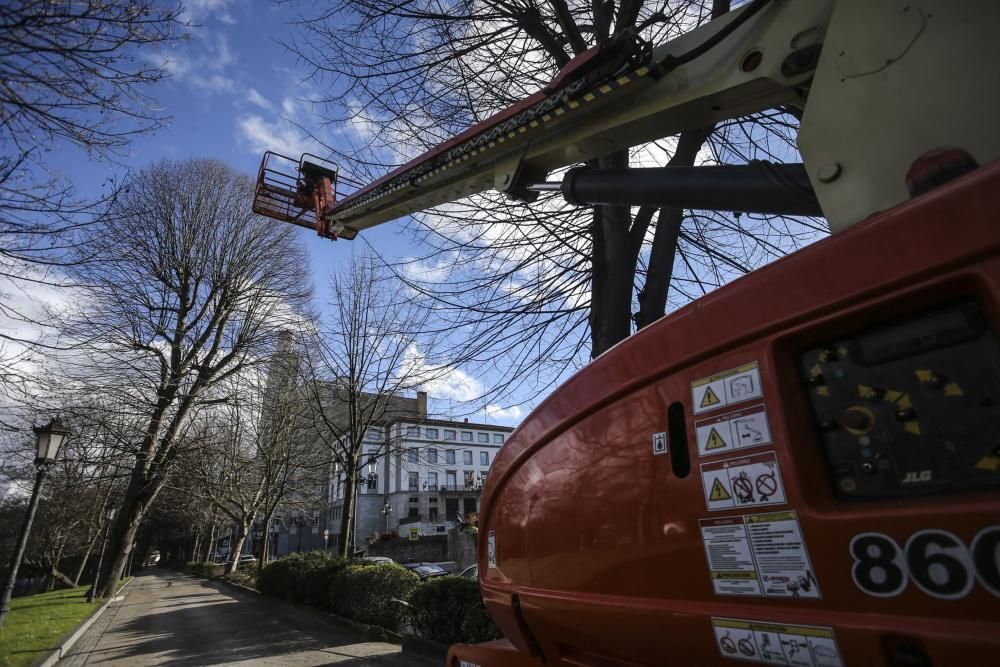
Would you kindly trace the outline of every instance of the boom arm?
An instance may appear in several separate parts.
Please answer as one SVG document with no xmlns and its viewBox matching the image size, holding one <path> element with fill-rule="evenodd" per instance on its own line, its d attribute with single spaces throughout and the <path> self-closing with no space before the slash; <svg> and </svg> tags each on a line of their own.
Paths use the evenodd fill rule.
<svg viewBox="0 0 1000 667">
<path fill-rule="evenodd" d="M 492 188 L 528 202 L 538 195 L 528 188 L 554 170 L 689 129 L 784 105 L 805 108 L 798 144 L 822 210 L 834 231 L 910 198 L 905 175 L 922 155 L 939 148 L 957 148 L 981 164 L 1000 156 L 1000 137 L 994 119 L 1000 116 L 1000 86 L 984 86 L 971 64 L 1000 63 L 1000 42 L 990 34 L 990 26 L 1000 25 L 1000 3 L 980 0 L 958 3 L 936 0 L 918 2 L 851 0 L 756 0 L 668 43 L 644 51 L 636 41 L 626 39 L 593 49 L 574 60 L 544 90 L 429 151 L 323 210 L 321 229 L 335 229 L 349 238 L 366 228 Z M 976 100 L 976 104 L 953 103 L 954 99 Z"/>
</svg>

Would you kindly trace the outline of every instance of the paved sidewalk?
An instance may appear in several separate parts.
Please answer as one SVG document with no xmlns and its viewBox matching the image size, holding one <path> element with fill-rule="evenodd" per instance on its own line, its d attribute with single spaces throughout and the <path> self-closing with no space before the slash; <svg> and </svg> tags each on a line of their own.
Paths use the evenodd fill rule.
<svg viewBox="0 0 1000 667">
<path fill-rule="evenodd" d="M 74 646 L 59 666 L 76 667 L 84 665 L 321 665 L 380 666 L 397 667 L 420 664 L 402 655 L 398 645 L 379 642 L 362 642 L 336 628 L 307 617 L 292 625 L 282 617 L 269 612 L 267 598 L 250 598 L 204 580 L 172 572 L 156 571 L 138 577 Z"/>
</svg>

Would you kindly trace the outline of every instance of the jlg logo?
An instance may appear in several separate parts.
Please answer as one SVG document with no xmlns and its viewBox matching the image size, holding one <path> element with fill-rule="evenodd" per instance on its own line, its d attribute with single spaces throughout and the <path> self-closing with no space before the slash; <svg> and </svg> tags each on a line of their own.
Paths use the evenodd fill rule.
<svg viewBox="0 0 1000 667">
<path fill-rule="evenodd" d="M 926 482 L 932 481 L 932 470 L 925 470 L 921 471 L 910 471 L 905 474 L 902 480 L 903 484 Z"/>
</svg>

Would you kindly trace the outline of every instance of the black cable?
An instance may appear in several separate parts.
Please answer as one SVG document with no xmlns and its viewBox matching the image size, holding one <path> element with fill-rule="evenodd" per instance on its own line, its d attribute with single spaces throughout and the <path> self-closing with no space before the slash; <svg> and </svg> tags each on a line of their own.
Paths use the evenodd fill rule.
<svg viewBox="0 0 1000 667">
<path fill-rule="evenodd" d="M 650 68 L 650 72 L 655 78 L 659 78 L 673 70 L 699 57 L 718 44 L 740 27 L 767 5 L 772 0 L 753 0 L 738 16 L 713 35 L 697 46 L 683 54 L 676 56 L 669 54 Z"/>
</svg>

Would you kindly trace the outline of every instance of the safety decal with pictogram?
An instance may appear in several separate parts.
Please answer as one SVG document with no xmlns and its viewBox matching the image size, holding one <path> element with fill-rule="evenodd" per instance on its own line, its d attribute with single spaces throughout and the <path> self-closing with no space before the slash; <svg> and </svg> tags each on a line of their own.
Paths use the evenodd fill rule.
<svg viewBox="0 0 1000 667">
<path fill-rule="evenodd" d="M 711 618 L 717 647 L 723 657 L 767 664 L 790 665 L 797 667 L 842 667 L 840 652 L 833 629 L 829 627 L 792 624 L 725 618 Z"/>
<path fill-rule="evenodd" d="M 696 438 L 699 457 L 705 457 L 741 449 L 745 449 L 772 444 L 772 438 L 765 405 L 762 403 L 735 411 L 701 419 L 695 421 Z"/>
<path fill-rule="evenodd" d="M 785 504 L 786 499 L 776 454 L 772 451 L 735 458 L 727 459 L 701 464 L 701 476 L 707 509 L 711 511 L 724 510 L 743 507 L 750 507 Z"/>
<path fill-rule="evenodd" d="M 758 362 L 754 361 L 695 381 L 691 383 L 693 414 L 698 414 L 719 408 L 764 397 Z"/>
</svg>

